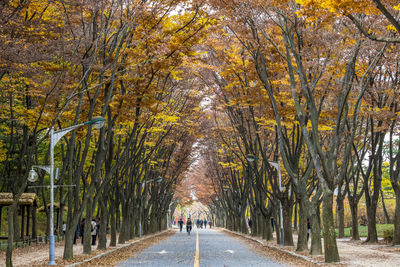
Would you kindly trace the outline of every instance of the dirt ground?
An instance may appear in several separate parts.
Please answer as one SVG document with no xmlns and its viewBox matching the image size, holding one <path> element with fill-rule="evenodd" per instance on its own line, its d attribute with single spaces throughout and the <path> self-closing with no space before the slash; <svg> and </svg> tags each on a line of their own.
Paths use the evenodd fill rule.
<svg viewBox="0 0 400 267">
<path fill-rule="evenodd" d="M 349 238 L 343 239 L 338 239 L 339 254 L 342 262 L 350 266 L 366 266 L 383 267 L 400 266 L 400 247 L 389 245 L 380 240 L 378 244 L 366 244 L 363 240 L 359 241 L 354 241 Z"/>
<path fill-rule="evenodd" d="M 318 264 L 313 264 L 310 262 L 304 265 L 301 261 L 293 260 L 294 256 L 282 257 L 278 256 L 278 260 L 281 259 L 288 264 L 294 266 L 314 266 L 318 265 L 331 266 L 335 266 L 374 267 L 387 267 L 400 266 L 400 247 L 390 245 L 381 240 L 376 244 L 368 244 L 364 242 L 365 238 L 359 241 L 354 241 L 348 238 L 337 239 L 337 243 L 340 257 L 340 263 L 334 264 L 325 264 L 323 255 L 319 256 L 308 256 L 308 253 L 299 253 L 295 251 L 296 249 L 297 236 L 295 234 L 293 238 L 295 246 L 291 247 L 284 247 L 283 249 L 307 257 L 311 260 L 316 262 Z M 267 254 L 272 250 L 268 247 L 271 247 L 278 249 L 282 249 L 275 241 L 267 241 L 257 238 L 250 237 L 256 239 L 265 246 L 257 245 L 261 251 L 261 253 Z M 309 242 L 309 247 L 311 244 L 311 239 Z"/>
<path fill-rule="evenodd" d="M 173 234 L 173 232 L 171 231 L 156 235 L 144 236 L 141 241 L 134 244 L 118 250 L 105 258 L 101 258 L 88 264 L 84 264 L 79 266 L 113 266 L 112 262 L 118 262 L 124 260 L 124 257 L 132 256 L 152 245 L 159 242 L 164 239 Z M 49 257 L 49 244 L 39 244 L 37 245 L 15 249 L 13 252 L 13 266 L 30 267 L 47 266 Z M 57 266 L 65 266 L 91 258 L 102 253 L 124 246 L 118 243 L 116 247 L 108 247 L 107 250 L 97 250 L 96 246 L 92 246 L 92 255 L 83 254 L 83 245 L 81 244 L 79 239 L 76 246 L 74 244 L 74 259 L 70 261 L 63 260 L 64 241 L 55 242 L 55 257 Z M 5 266 L 5 251 L 0 251 L 0 266 Z M 133 239 L 126 243 L 127 244 L 137 241 L 139 239 Z"/>
</svg>

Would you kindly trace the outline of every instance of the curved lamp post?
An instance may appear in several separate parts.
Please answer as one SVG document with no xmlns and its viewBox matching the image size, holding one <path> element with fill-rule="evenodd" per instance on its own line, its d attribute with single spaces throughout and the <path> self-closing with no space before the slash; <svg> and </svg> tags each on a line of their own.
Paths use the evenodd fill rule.
<svg viewBox="0 0 400 267">
<path fill-rule="evenodd" d="M 55 131 L 53 127 L 50 128 L 50 166 L 43 166 L 33 165 L 30 171 L 28 176 L 28 180 L 32 182 L 36 181 L 38 176 L 36 172 L 33 168 L 38 168 L 46 171 L 50 176 L 50 218 L 49 249 L 49 261 L 48 265 L 56 265 L 55 260 L 55 251 L 54 228 L 54 148 L 57 143 L 64 135 L 73 130 L 79 127 L 87 125 L 91 125 L 98 130 L 104 126 L 105 119 L 102 117 L 96 117 L 91 120 L 86 122 Z"/>
</svg>

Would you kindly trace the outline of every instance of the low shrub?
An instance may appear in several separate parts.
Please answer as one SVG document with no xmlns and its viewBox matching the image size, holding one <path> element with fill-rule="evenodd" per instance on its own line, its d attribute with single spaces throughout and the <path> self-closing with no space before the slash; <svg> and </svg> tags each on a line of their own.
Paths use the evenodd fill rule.
<svg viewBox="0 0 400 267">
<path fill-rule="evenodd" d="M 386 242 L 392 242 L 393 240 L 393 229 L 387 229 L 383 231 L 383 237 Z"/>
</svg>

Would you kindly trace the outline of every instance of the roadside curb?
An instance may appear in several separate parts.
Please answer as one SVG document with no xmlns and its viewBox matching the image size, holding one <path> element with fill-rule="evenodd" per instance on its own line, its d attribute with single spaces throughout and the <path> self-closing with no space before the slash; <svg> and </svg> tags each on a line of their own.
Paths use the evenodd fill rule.
<svg viewBox="0 0 400 267">
<path fill-rule="evenodd" d="M 248 235 L 242 233 L 236 232 L 223 228 L 218 228 L 220 229 L 227 232 L 244 237 L 245 238 L 259 243 L 260 244 L 264 247 L 265 247 L 279 251 L 290 255 L 317 265 L 321 265 L 322 266 L 326 264 L 312 259 L 312 258 L 302 255 L 300 255 L 294 252 L 290 251 L 277 247 L 269 245 L 258 239 Z"/>
<path fill-rule="evenodd" d="M 157 236 L 170 231 L 173 229 L 168 229 L 155 234 L 146 236 L 139 239 L 123 245 L 122 246 L 100 254 L 88 259 L 70 265 L 64 266 L 67 267 L 71 267 L 78 266 L 82 264 L 87 263 L 93 260 L 101 258 L 111 254 L 119 250 L 133 245 L 140 242 Z"/>
</svg>

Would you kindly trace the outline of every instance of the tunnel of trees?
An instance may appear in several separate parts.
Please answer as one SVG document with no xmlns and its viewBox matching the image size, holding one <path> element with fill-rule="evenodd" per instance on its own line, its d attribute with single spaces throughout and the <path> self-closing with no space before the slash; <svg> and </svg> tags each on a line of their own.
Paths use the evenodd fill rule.
<svg viewBox="0 0 400 267">
<path fill-rule="evenodd" d="M 393 244 L 400 245 L 400 172 L 399 135 L 400 37 L 399 3 L 393 0 L 329 1 L 296 0 L 290 1 L 155 0 L 47 1 L 7 0 L 0 5 L 0 192 L 13 193 L 14 203 L 7 207 L 8 244 L 6 265 L 11 267 L 12 243 L 20 239 L 18 200 L 23 193 L 36 193 L 45 208 L 49 203 L 49 175 L 40 170 L 38 182 L 28 182 L 27 177 L 32 165 L 49 165 L 49 128 L 61 129 L 88 121 L 101 115 L 105 120 L 104 128 L 80 127 L 63 137 L 54 149 L 55 165 L 59 170 L 54 198 L 59 202 L 58 231 L 62 231 L 62 221 L 66 220 L 64 259 L 73 259 L 73 238 L 76 227 L 82 219 L 100 218 L 98 250 L 124 242 L 138 235 L 158 232 L 167 228 L 167 215 L 170 208 L 174 209 L 182 196 L 178 189 L 196 165 L 195 177 L 185 190 L 196 191 L 197 198 L 208 206 L 216 225 L 247 234 L 246 220 L 249 215 L 253 223 L 251 234 L 270 240 L 274 238 L 270 222 L 273 217 L 277 228 L 284 227 L 284 236 L 276 232 L 276 242 L 294 246 L 293 229 L 297 232 L 297 250 L 316 255 L 324 253 L 326 263 L 340 261 L 336 243 L 335 224 L 337 220 L 339 238 L 344 236 L 344 206 L 347 202 L 351 211 L 352 239 L 359 240 L 359 202 L 364 201 L 368 226 L 367 242 L 377 242 L 377 207 L 388 195 L 395 199 L 394 213 L 386 213 L 386 221 L 394 223 Z M 84 253 L 91 254 L 90 238 L 85 238 Z M 311 226 L 311 248 L 307 242 L 307 219 Z M 90 225 L 86 223 L 85 236 L 90 237 Z M 105 238 L 109 230 L 111 241 Z"/>
</svg>

